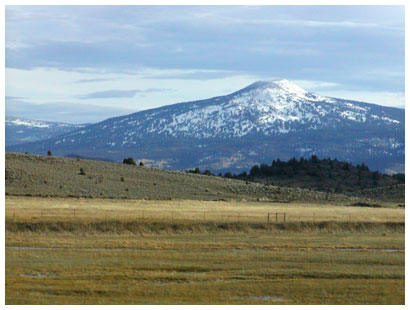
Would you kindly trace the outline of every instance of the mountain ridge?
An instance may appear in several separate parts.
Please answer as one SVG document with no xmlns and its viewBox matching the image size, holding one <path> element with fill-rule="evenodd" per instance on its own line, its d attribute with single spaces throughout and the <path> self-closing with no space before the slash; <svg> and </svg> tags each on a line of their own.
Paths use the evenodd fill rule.
<svg viewBox="0 0 410 310">
<path fill-rule="evenodd" d="M 6 146 L 28 142 L 31 142 L 43 140 L 73 131 L 77 129 L 85 127 L 90 124 L 72 124 L 60 122 L 55 122 L 40 120 L 36 120 L 12 116 L 6 116 L 5 119 L 6 141 Z"/>
</svg>

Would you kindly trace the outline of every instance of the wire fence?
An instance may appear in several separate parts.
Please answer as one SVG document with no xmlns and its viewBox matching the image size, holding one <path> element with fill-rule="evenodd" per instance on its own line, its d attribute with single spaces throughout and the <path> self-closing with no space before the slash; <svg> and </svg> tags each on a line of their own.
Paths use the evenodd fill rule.
<svg viewBox="0 0 410 310">
<path fill-rule="evenodd" d="M 347 222 L 404 222 L 404 214 L 398 214 L 393 212 L 385 214 L 375 214 L 371 216 L 355 213 L 346 213 L 296 212 L 277 212 L 273 210 L 270 212 L 261 212 L 209 211 L 164 210 L 135 209 L 131 210 L 107 209 L 88 209 L 66 208 L 50 208 L 46 209 L 26 208 L 6 208 L 6 220 L 16 221 L 23 220 L 43 221 L 47 220 L 54 221 L 99 220 L 146 221 L 150 220 L 174 222 L 183 221 L 245 222 L 266 223 L 305 222 L 322 222 L 326 221 Z"/>
</svg>

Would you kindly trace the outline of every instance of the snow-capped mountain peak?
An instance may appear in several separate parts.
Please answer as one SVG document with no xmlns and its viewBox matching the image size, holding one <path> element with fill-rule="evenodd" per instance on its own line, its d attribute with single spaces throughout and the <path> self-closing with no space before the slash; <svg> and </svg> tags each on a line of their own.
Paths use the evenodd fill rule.
<svg viewBox="0 0 410 310">
<path fill-rule="evenodd" d="M 277 79 L 279 80 L 263 81 L 258 81 L 243 89 L 234 94 L 238 96 L 243 96 L 248 93 L 247 97 L 260 98 L 268 102 L 281 101 L 282 104 L 284 100 L 288 101 L 303 100 L 307 100 L 320 101 L 325 99 L 325 97 L 320 96 L 304 89 L 286 79 Z"/>
<path fill-rule="evenodd" d="M 308 92 L 297 85 L 293 83 L 286 79 L 275 79 L 277 80 L 257 81 L 246 88 L 245 89 L 249 88 L 250 89 L 258 89 L 260 90 L 267 89 L 271 91 L 275 91 L 279 93 L 282 92 L 298 95 L 304 95 Z"/>
</svg>

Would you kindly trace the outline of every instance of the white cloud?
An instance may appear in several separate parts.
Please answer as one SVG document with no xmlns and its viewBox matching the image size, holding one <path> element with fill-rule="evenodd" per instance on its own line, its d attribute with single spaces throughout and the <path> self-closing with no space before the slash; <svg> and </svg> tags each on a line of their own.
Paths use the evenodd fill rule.
<svg viewBox="0 0 410 310">
<path fill-rule="evenodd" d="M 136 112 L 138 110 L 125 109 L 114 107 L 105 107 L 100 105 L 78 104 L 71 102 L 57 102 L 42 104 L 35 104 L 27 102 L 24 100 L 6 100 L 5 112 L 6 116 L 13 116 L 36 120 L 53 121 L 78 124 L 85 123 L 94 123 L 99 122 L 111 117 L 120 116 Z"/>
<path fill-rule="evenodd" d="M 321 91 L 320 94 L 321 95 L 344 99 L 348 99 L 352 100 L 359 101 L 376 104 L 384 106 L 403 108 L 405 107 L 405 94 L 401 92 L 374 91 L 360 91 L 338 90 L 330 90 L 328 91 Z"/>
<path fill-rule="evenodd" d="M 292 80 L 292 82 L 305 89 L 312 92 L 314 91 L 321 90 L 324 88 L 326 89 L 329 88 L 333 88 L 338 87 L 341 85 L 339 83 L 322 81 L 306 80 Z"/>
<path fill-rule="evenodd" d="M 5 47 L 8 49 L 18 49 L 31 47 L 32 45 L 22 42 L 18 41 L 8 40 L 7 42 L 6 40 Z"/>
<path fill-rule="evenodd" d="M 254 82 L 258 78 L 238 73 L 215 70 L 165 70 L 145 68 L 138 70 L 133 74 L 96 73 L 92 70 L 85 70 L 81 72 L 41 68 L 30 70 L 25 70 L 6 68 L 6 95 L 10 97 L 24 97 L 27 103 L 42 105 L 58 102 L 74 102 L 78 103 L 83 101 L 77 97 L 86 94 L 95 94 L 88 97 L 87 103 L 98 106 L 111 107 L 134 110 L 143 110 L 181 102 L 198 100 L 227 94 L 225 90 L 229 89 L 233 92 Z M 124 89 L 129 96 L 123 97 Z M 113 90 L 117 90 L 113 95 Z"/>
<path fill-rule="evenodd" d="M 342 21 L 326 21 L 316 20 L 294 19 L 224 19 L 227 23 L 250 24 L 256 24 L 289 25 L 293 26 L 314 27 L 323 27 L 327 29 L 331 27 L 346 28 L 385 28 L 385 26 L 379 24 L 373 23 L 365 23 L 349 21 L 348 20 Z"/>
</svg>

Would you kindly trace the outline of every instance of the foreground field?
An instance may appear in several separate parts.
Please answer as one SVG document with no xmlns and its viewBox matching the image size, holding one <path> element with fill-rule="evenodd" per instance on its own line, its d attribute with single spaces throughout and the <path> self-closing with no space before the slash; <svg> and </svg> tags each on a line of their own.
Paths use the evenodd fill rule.
<svg viewBox="0 0 410 310">
<path fill-rule="evenodd" d="M 302 205 L 253 203 L 237 203 L 177 201 L 131 201 L 6 197 L 6 304 L 405 304 L 404 209 L 383 208 L 333 207 L 333 212 L 344 214 L 351 212 L 350 221 L 320 221 L 320 215 L 330 216 L 332 205 Z M 276 210 L 316 212 L 315 221 L 289 221 L 285 223 L 268 223 L 264 221 L 247 221 L 245 216 L 238 221 L 222 219 L 212 213 L 217 211 L 234 212 L 267 212 Z M 205 220 L 132 218 L 126 217 L 127 212 L 138 210 L 153 211 L 164 216 L 167 207 L 187 213 L 199 209 L 210 212 Z M 114 208 L 123 216 L 116 216 L 105 210 Z M 33 213 L 22 211 L 30 209 L 40 210 L 33 218 Z M 367 220 L 373 210 L 374 221 Z M 386 214 L 390 214 L 389 222 L 384 221 Z M 77 213 L 71 212 L 75 206 Z M 398 217 L 392 220 L 393 213 Z"/>
</svg>

